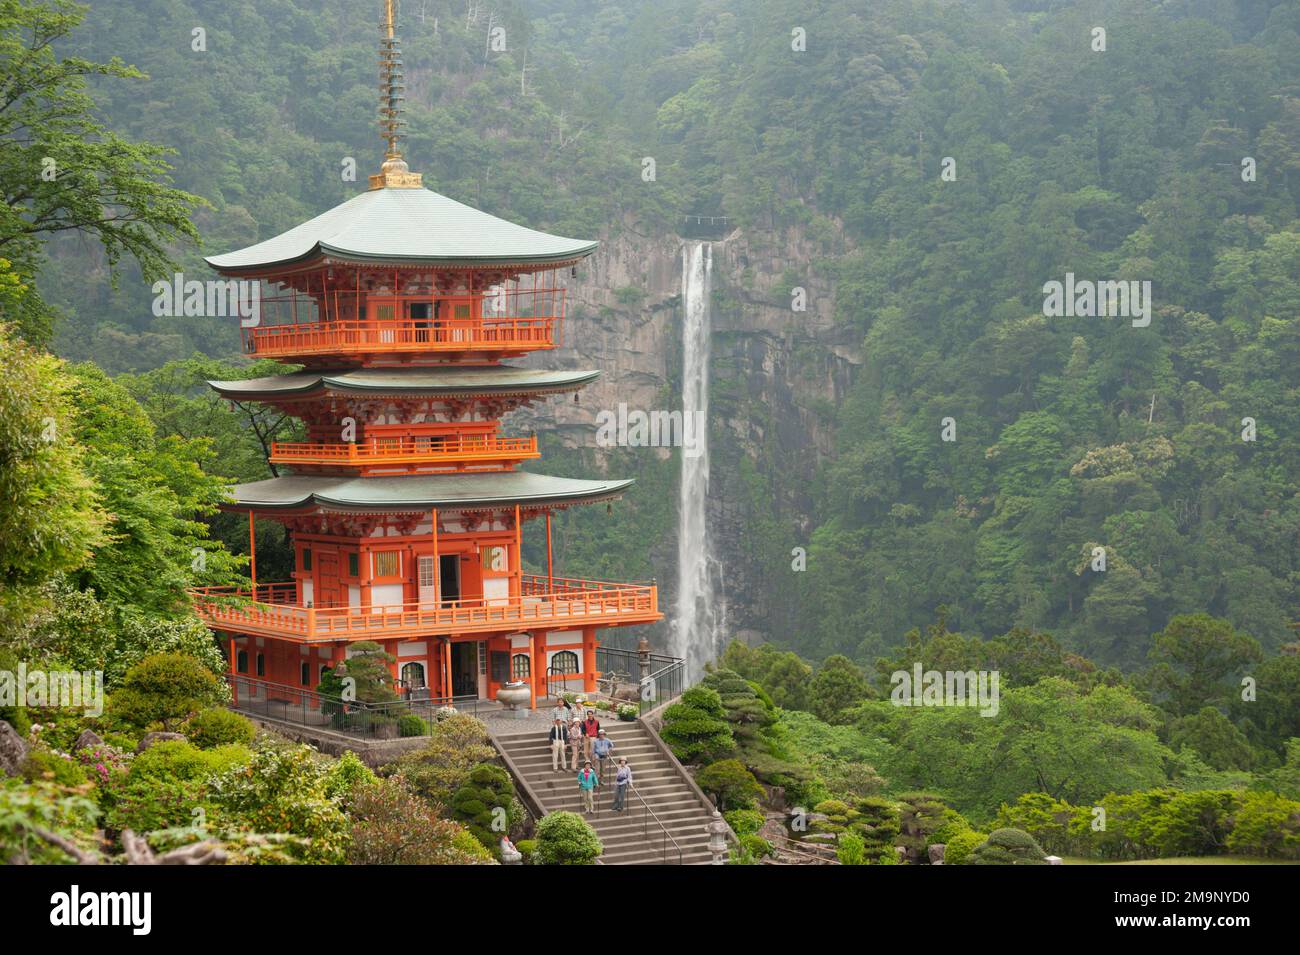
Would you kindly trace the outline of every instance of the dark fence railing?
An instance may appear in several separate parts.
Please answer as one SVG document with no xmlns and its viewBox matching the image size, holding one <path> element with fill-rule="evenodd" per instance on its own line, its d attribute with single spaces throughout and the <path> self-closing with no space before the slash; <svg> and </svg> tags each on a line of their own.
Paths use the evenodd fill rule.
<svg viewBox="0 0 1300 955">
<path fill-rule="evenodd" d="M 597 669 L 601 672 L 600 685 L 611 695 L 620 686 L 630 686 L 636 689 L 639 715 L 678 696 L 686 689 L 685 661 L 679 658 L 651 651 L 645 661 L 639 651 L 601 645 L 596 650 Z"/>
<path fill-rule="evenodd" d="M 235 674 L 227 674 L 226 678 L 234 697 L 231 707 L 240 712 L 307 727 L 314 727 L 361 738 L 378 739 L 425 735 L 411 720 L 402 721 L 404 716 L 417 716 L 428 726 L 437 718 L 439 710 L 449 706 L 460 712 L 476 716 L 481 702 L 476 697 L 409 698 L 383 703 L 369 703 L 345 700 L 313 691 Z"/>
</svg>

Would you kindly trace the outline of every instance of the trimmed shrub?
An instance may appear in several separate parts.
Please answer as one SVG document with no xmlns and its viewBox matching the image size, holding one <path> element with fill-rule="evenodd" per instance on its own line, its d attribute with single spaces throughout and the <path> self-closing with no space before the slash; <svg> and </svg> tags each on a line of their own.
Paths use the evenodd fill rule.
<svg viewBox="0 0 1300 955">
<path fill-rule="evenodd" d="M 163 653 L 145 657 L 127 671 L 120 689 L 113 693 L 109 700 L 109 714 L 141 729 L 157 722 L 167 731 L 206 707 L 218 705 L 224 701 L 225 688 L 216 675 L 195 658 L 177 653 Z"/>
<path fill-rule="evenodd" d="M 250 745 L 256 734 L 256 727 L 252 721 L 241 715 L 223 707 L 209 707 L 198 712 L 185 724 L 184 733 L 193 744 L 201 749 L 208 749 L 227 744 Z"/>
<path fill-rule="evenodd" d="M 684 692 L 677 702 L 669 706 L 664 712 L 661 737 L 683 763 L 709 762 L 733 751 L 735 744 L 731 728 L 726 719 L 722 699 L 717 690 L 704 686 L 696 686 Z"/>
<path fill-rule="evenodd" d="M 534 863 L 544 865 L 591 865 L 603 850 L 603 846 L 593 828 L 578 814 L 564 811 L 548 814 L 538 824 L 536 834 L 536 849 L 534 855 Z"/>
<path fill-rule="evenodd" d="M 416 737 L 429 735 L 429 724 L 421 717 L 413 713 L 407 713 L 400 716 L 398 720 L 398 729 L 400 737 Z"/>
<path fill-rule="evenodd" d="M 535 839 L 525 839 L 516 843 L 516 849 L 521 853 L 523 864 L 529 864 L 533 862 L 537 847 L 537 843 Z"/>
<path fill-rule="evenodd" d="M 1035 839 L 1023 830 L 1007 828 L 993 830 L 987 840 L 973 850 L 971 863 L 979 865 L 1045 865 L 1046 855 Z"/>
<path fill-rule="evenodd" d="M 738 835 L 739 842 L 748 853 L 757 858 L 764 858 L 775 854 L 773 847 L 766 839 L 756 834 Z"/>
<path fill-rule="evenodd" d="M 462 823 L 495 858 L 499 856 L 501 835 L 507 835 L 519 826 L 523 818 L 523 811 L 516 798 L 513 784 L 508 773 L 501 767 L 485 763 L 474 767 L 452 797 L 450 807 L 453 818 Z"/>
</svg>

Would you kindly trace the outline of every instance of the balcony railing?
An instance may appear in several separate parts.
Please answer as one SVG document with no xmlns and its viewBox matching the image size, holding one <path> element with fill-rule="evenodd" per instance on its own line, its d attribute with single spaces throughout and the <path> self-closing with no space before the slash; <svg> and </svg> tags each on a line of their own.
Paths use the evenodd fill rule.
<svg viewBox="0 0 1300 955">
<path fill-rule="evenodd" d="M 246 588 L 214 587 L 191 591 L 198 614 L 214 629 L 288 638 L 306 642 L 449 633 L 489 632 L 515 628 L 594 625 L 609 626 L 652 623 L 661 619 L 657 604 L 657 588 L 652 584 L 629 584 L 556 578 L 551 588 L 545 575 L 523 575 L 521 597 L 402 603 L 377 607 L 327 606 L 302 607 L 296 604 L 296 583 L 259 584 L 253 592 Z"/>
<path fill-rule="evenodd" d="M 378 467 L 445 466 L 449 469 L 462 469 L 470 463 L 510 463 L 539 457 L 536 437 L 503 437 L 495 435 L 454 435 L 424 437 L 380 438 L 364 443 L 273 443 L 270 461 L 277 464 L 298 465 L 333 465 L 368 469 Z"/>
<path fill-rule="evenodd" d="M 553 348 L 558 321 L 556 317 L 487 317 L 480 319 L 450 320 L 352 320 L 255 326 L 243 329 L 244 349 L 249 356 L 266 357 L 313 355 L 407 353 L 450 351 L 488 351 L 504 353 Z"/>
</svg>

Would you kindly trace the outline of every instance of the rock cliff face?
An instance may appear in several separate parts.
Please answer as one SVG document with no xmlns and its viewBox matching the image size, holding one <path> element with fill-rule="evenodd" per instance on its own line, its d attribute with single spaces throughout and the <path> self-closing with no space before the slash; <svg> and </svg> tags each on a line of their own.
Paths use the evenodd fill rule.
<svg viewBox="0 0 1300 955">
<path fill-rule="evenodd" d="M 759 567 L 750 534 L 755 518 L 774 519 L 789 541 L 783 553 L 806 542 L 811 504 L 810 489 L 818 463 L 833 450 L 833 412 L 851 385 L 860 359 L 860 341 L 834 322 L 833 281 L 813 266 L 820 254 L 809 239 L 795 231 L 756 240 L 738 229 L 713 241 L 710 433 L 711 472 L 709 522 L 728 611 L 729 634 L 767 635 L 765 582 L 775 568 Z M 556 433 L 566 448 L 596 448 L 596 415 L 603 409 L 673 410 L 681 407 L 682 250 L 686 244 L 704 240 L 624 233 L 607 240 L 569 283 L 568 316 L 561 349 L 529 360 L 538 367 L 600 368 L 601 378 L 582 392 L 580 402 L 558 401 L 515 415 L 513 427 Z M 665 608 L 672 605 L 676 566 L 657 567 Z M 741 465 L 746 459 L 767 489 L 761 496 L 741 485 Z M 676 525 L 666 527 L 655 551 L 676 557 Z M 615 450 L 605 449 L 598 457 L 614 471 L 625 472 Z M 793 310 L 791 288 L 798 286 L 806 291 L 806 311 Z M 771 511 L 755 515 L 756 504 Z"/>
</svg>

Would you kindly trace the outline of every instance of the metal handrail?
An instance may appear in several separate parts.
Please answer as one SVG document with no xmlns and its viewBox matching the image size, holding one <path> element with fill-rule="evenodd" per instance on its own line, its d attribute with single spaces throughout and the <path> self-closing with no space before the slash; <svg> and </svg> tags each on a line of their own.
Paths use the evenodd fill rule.
<svg viewBox="0 0 1300 955">
<path fill-rule="evenodd" d="M 648 834 L 648 827 L 647 817 L 652 818 L 663 834 L 664 838 L 663 847 L 663 856 L 664 864 L 668 864 L 668 851 L 667 844 L 670 840 L 677 853 L 677 864 L 682 865 L 683 850 L 675 838 L 651 808 L 648 803 L 635 788 L 633 784 L 629 784 L 628 789 L 637 799 L 643 807 L 643 834 Z M 612 805 L 613 793 L 610 798 Z M 617 789 L 616 784 L 612 789 Z"/>
</svg>

